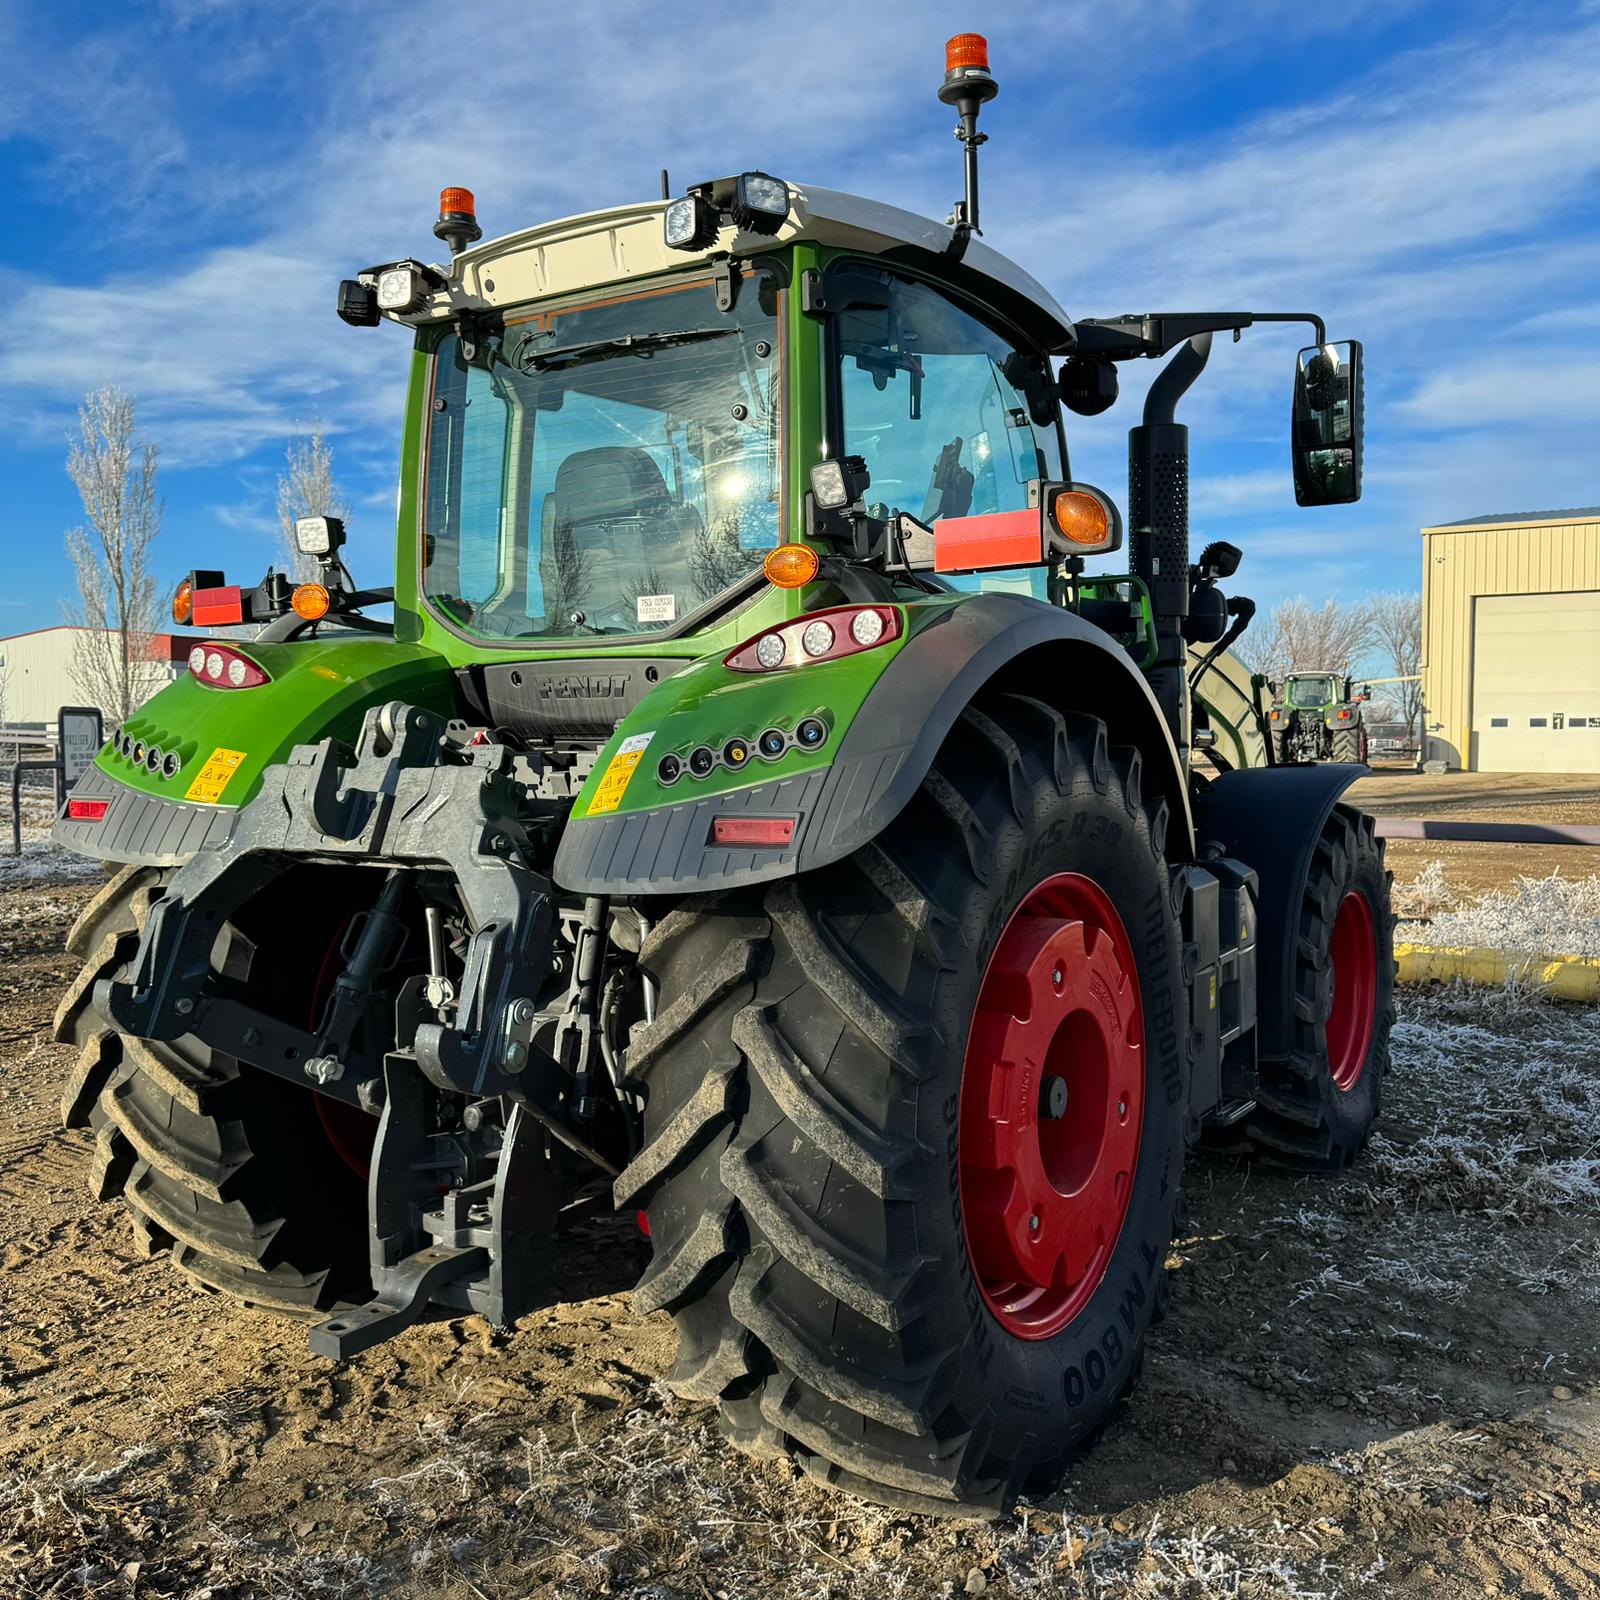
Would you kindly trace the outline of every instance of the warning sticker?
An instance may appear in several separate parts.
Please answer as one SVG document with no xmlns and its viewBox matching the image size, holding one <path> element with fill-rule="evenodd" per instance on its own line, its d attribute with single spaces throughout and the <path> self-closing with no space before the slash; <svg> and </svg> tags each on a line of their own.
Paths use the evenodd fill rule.
<svg viewBox="0 0 1600 1600">
<path fill-rule="evenodd" d="M 674 621 L 676 616 L 676 596 L 669 593 L 657 595 L 639 595 L 636 600 L 636 613 L 638 622 L 664 623 Z"/>
<path fill-rule="evenodd" d="M 216 804 L 230 780 L 245 758 L 245 752 L 217 747 L 186 790 L 186 800 Z"/>
<path fill-rule="evenodd" d="M 615 811 L 621 802 L 632 776 L 653 736 L 653 731 L 631 736 L 623 740 L 607 767 L 588 807 L 589 816 Z"/>
</svg>

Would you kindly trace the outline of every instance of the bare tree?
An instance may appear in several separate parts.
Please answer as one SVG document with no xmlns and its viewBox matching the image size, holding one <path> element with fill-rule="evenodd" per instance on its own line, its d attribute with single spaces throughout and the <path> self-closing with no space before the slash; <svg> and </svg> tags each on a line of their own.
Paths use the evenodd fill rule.
<svg viewBox="0 0 1600 1600">
<path fill-rule="evenodd" d="M 67 470 L 82 499 L 88 526 L 67 531 L 66 548 L 75 570 L 78 598 L 62 606 L 68 622 L 83 630 L 75 642 L 71 671 L 78 692 L 111 722 L 124 721 L 166 678 L 153 650 L 157 626 L 155 583 L 149 568 L 150 548 L 160 530 L 164 506 L 157 494 L 159 449 L 138 434 L 135 399 L 112 385 L 89 393 L 79 411 L 81 438 L 68 449 Z"/>
<path fill-rule="evenodd" d="M 1386 592 L 1374 595 L 1369 603 L 1375 642 L 1382 650 L 1395 677 L 1407 677 L 1419 674 L 1422 649 L 1422 618 L 1420 593 L 1414 592 Z M 1385 686 L 1399 703 L 1401 717 L 1412 734 L 1420 732 L 1422 697 L 1420 680 Z"/>
<path fill-rule="evenodd" d="M 295 542 L 294 525 L 299 518 L 322 515 L 348 518 L 349 508 L 335 482 L 331 446 L 319 425 L 308 436 L 292 438 L 287 446 L 285 467 L 278 477 L 277 496 L 280 557 L 284 569 L 297 582 L 315 579 L 319 571 L 316 559 L 300 553 Z"/>
<path fill-rule="evenodd" d="M 1315 610 L 1303 596 L 1281 602 L 1272 613 L 1267 628 L 1245 633 L 1237 652 L 1251 669 L 1276 682 L 1291 672 L 1349 671 L 1354 660 L 1373 643 L 1374 626 L 1368 605 L 1345 605 L 1332 598 Z"/>
</svg>

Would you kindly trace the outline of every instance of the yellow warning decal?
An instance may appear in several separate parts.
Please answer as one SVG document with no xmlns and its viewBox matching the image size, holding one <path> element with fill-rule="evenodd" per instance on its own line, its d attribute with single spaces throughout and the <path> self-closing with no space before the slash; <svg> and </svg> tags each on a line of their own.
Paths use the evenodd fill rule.
<svg viewBox="0 0 1600 1600">
<path fill-rule="evenodd" d="M 187 789 L 185 796 L 187 800 L 205 803 L 216 803 L 230 780 L 245 758 L 245 752 L 220 748 L 215 749 Z"/>
<path fill-rule="evenodd" d="M 653 737 L 653 731 L 632 736 L 622 741 L 607 767 L 589 804 L 587 814 L 591 816 L 617 810 L 633 774 L 640 762 L 644 751 Z"/>
</svg>

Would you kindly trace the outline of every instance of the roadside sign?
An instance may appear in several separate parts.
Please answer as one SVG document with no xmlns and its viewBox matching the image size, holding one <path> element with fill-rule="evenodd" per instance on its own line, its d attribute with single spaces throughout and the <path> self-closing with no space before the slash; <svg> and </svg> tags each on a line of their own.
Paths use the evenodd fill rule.
<svg viewBox="0 0 1600 1600">
<path fill-rule="evenodd" d="M 63 787 L 71 790 L 92 764 L 103 743 L 101 712 L 95 708 L 62 706 L 58 710 L 58 734 Z"/>
</svg>

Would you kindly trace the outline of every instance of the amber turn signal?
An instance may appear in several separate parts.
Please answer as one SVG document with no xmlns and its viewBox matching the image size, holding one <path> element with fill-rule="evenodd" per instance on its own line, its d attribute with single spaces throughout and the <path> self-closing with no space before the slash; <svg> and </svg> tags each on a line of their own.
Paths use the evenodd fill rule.
<svg viewBox="0 0 1600 1600">
<path fill-rule="evenodd" d="M 193 586 L 190 578 L 186 578 L 179 583 L 173 596 L 171 607 L 173 620 L 180 625 L 188 625 L 192 614 L 193 600 Z"/>
<path fill-rule="evenodd" d="M 310 582 L 297 586 L 291 595 L 291 605 L 295 613 L 305 620 L 316 621 L 325 616 L 330 608 L 330 598 L 328 589 L 320 583 Z"/>
<path fill-rule="evenodd" d="M 767 580 L 777 587 L 785 589 L 796 589 L 814 580 L 820 569 L 820 558 L 814 549 L 802 543 L 787 543 L 776 546 L 766 557 L 762 566 Z"/>
<path fill-rule="evenodd" d="M 1110 533 L 1110 526 L 1105 507 L 1093 496 L 1079 492 L 1066 492 L 1057 496 L 1052 507 L 1052 519 L 1056 529 L 1070 544 L 1086 549 L 1099 549 L 1105 544 Z"/>
</svg>

